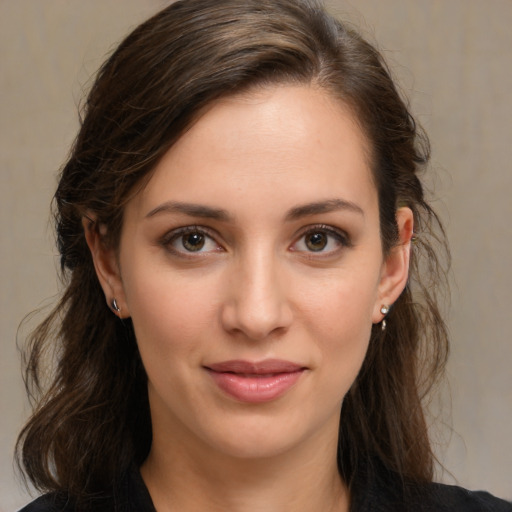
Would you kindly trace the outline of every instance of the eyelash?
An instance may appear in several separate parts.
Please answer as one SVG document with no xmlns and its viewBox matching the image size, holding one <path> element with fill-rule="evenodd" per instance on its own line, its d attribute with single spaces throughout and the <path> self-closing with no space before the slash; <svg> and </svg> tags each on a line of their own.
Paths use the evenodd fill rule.
<svg viewBox="0 0 512 512">
<path fill-rule="evenodd" d="M 348 234 L 344 231 L 325 224 L 320 224 L 318 225 L 308 226 L 300 235 L 296 240 L 292 246 L 297 244 L 308 236 L 313 234 L 322 233 L 335 239 L 340 248 L 349 248 L 353 245 Z M 339 251 L 335 249 L 327 252 L 321 251 L 316 252 L 314 251 L 302 251 L 310 258 L 318 258 L 331 256 Z"/>
<path fill-rule="evenodd" d="M 172 243 L 189 234 L 198 234 L 208 239 L 213 240 L 217 247 L 222 248 L 215 240 L 216 236 L 210 229 L 202 226 L 193 225 L 191 226 L 187 226 L 173 230 L 165 235 L 160 241 L 160 245 L 173 254 L 185 258 L 197 258 L 202 256 L 206 253 L 201 251 L 193 252 L 195 251 L 179 250 L 173 247 Z"/>
<path fill-rule="evenodd" d="M 173 230 L 165 235 L 159 242 L 164 248 L 175 255 L 185 258 L 197 258 L 212 251 L 187 251 L 186 249 L 180 250 L 173 247 L 173 243 L 188 234 L 198 234 L 213 241 L 220 250 L 217 252 L 222 252 L 223 250 L 221 245 L 216 242 L 216 234 L 204 226 L 192 225 Z M 345 231 L 323 224 L 318 225 L 308 226 L 296 239 L 291 246 L 291 251 L 305 253 L 310 258 L 317 258 L 326 257 L 338 252 L 336 249 L 325 252 L 323 250 L 317 251 L 297 250 L 292 248 L 309 235 L 321 233 L 333 238 L 341 248 L 349 248 L 353 246 L 349 236 Z"/>
</svg>

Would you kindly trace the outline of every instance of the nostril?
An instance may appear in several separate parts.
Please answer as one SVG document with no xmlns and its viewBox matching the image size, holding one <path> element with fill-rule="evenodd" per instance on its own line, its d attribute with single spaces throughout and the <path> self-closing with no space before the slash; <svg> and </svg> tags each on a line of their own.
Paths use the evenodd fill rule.
<svg viewBox="0 0 512 512">
<path fill-rule="evenodd" d="M 225 330 L 234 333 L 241 333 L 250 340 L 261 340 L 273 335 L 286 331 L 291 323 L 291 315 L 284 304 L 274 305 L 264 304 L 260 304 L 251 308 L 239 304 L 235 304 L 224 308 L 222 315 L 222 324 Z"/>
<path fill-rule="evenodd" d="M 292 317 L 289 298 L 283 278 L 283 274 L 278 267 L 279 263 L 275 258 L 273 245 L 261 243 L 245 249 L 240 255 L 235 267 L 231 268 L 230 278 L 225 291 L 225 301 L 221 310 L 221 322 L 224 329 L 228 332 L 242 334 L 250 340 L 262 340 L 269 336 L 286 331 L 291 323 Z"/>
</svg>

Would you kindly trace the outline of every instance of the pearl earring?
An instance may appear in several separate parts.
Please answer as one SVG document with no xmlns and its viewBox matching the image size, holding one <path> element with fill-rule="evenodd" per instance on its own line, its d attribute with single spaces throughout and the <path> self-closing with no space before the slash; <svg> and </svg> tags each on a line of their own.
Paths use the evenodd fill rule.
<svg viewBox="0 0 512 512">
<path fill-rule="evenodd" d="M 390 309 L 389 305 L 382 305 L 380 309 L 381 314 L 386 315 L 388 314 Z M 381 327 L 382 331 L 385 331 L 387 324 L 386 325 L 386 320 L 384 317 L 381 323 Z"/>
</svg>

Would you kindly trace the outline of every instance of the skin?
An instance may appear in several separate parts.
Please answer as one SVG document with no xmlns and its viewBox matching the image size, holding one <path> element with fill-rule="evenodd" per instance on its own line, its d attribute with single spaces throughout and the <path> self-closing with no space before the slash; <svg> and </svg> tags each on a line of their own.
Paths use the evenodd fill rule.
<svg viewBox="0 0 512 512">
<path fill-rule="evenodd" d="M 162 158 L 146 187 L 127 204 L 119 250 L 105 248 L 97 231 L 86 226 L 86 235 L 108 304 L 115 296 L 122 318 L 131 316 L 147 376 L 153 428 L 153 446 L 141 472 L 158 510 L 266 511 L 347 510 L 350 496 L 335 467 L 338 422 L 344 396 L 353 383 L 365 357 L 372 324 L 382 321 L 381 305 L 394 303 L 406 284 L 413 222 L 411 210 L 403 207 L 396 212 L 401 242 L 384 258 L 381 246 L 377 193 L 369 169 L 367 143 L 349 109 L 320 90 L 304 86 L 276 86 L 217 101 Z M 285 359 L 306 368 L 295 385 L 279 398 L 263 403 L 243 403 L 221 391 L 205 368 L 208 364 L 235 359 L 258 361 L 270 358 Z M 202 209 L 190 208 L 190 204 L 222 211 L 222 216 Z M 195 241 L 200 251 L 189 251 Z M 303 207 L 321 203 L 324 208 Z"/>
</svg>

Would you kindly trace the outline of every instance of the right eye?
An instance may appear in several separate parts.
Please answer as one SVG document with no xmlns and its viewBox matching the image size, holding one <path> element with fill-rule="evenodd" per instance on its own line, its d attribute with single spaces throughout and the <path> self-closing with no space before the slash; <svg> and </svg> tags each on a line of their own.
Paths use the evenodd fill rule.
<svg viewBox="0 0 512 512">
<path fill-rule="evenodd" d="M 216 241 L 203 229 L 193 226 L 188 226 L 188 227 L 177 229 L 168 234 L 163 241 L 163 245 L 176 253 L 186 255 L 188 256 L 195 253 L 198 254 L 202 254 L 212 252 L 217 252 L 222 249 Z"/>
</svg>

